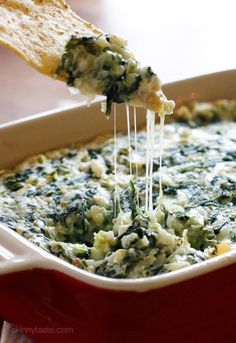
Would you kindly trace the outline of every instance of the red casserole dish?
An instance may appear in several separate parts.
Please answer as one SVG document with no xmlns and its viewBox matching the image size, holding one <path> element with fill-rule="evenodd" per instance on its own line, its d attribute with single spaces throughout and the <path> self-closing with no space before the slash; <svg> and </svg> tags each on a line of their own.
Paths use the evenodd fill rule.
<svg viewBox="0 0 236 343">
<path fill-rule="evenodd" d="M 95 342 L 99 343 L 134 342 L 211 342 L 215 341 L 234 342 L 236 338 L 234 326 L 236 322 L 236 298 L 234 294 L 236 282 L 236 250 L 206 261 L 171 273 L 143 279 L 125 280 L 110 279 L 85 272 L 59 259 L 37 247 L 16 233 L 0 224 L 0 316 L 15 325 L 37 342 L 42 343 L 56 342 L 61 343 Z M 0 126 L 0 168 L 12 166 L 27 156 L 75 141 L 85 142 L 98 134 L 111 132 L 113 123 L 106 120 L 100 112 L 100 103 L 96 103 L 88 107 L 84 106 L 48 112 L 29 118 Z M 213 100 L 219 98 L 236 98 L 236 71 L 226 71 L 168 84 L 163 87 L 168 97 L 176 100 L 177 104 L 190 99 L 205 100 Z M 118 114 L 118 128 L 125 131 L 124 109 L 121 105 Z M 144 111 L 140 110 L 138 114 L 138 125 L 143 126 L 145 119 Z"/>
</svg>

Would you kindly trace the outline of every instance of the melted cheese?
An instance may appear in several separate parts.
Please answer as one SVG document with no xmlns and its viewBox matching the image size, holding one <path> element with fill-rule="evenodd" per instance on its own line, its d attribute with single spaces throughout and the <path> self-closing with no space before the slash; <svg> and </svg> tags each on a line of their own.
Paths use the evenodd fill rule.
<svg viewBox="0 0 236 343">
<path fill-rule="evenodd" d="M 138 154 L 138 158 L 129 155 L 128 136 L 116 134 L 110 138 L 99 139 L 85 146 L 76 145 L 39 155 L 25 161 L 14 169 L 0 172 L 0 221 L 9 227 L 44 249 L 80 268 L 108 277 L 127 278 L 145 277 L 170 272 L 208 259 L 236 248 L 236 201 L 235 197 L 236 183 L 236 122 L 236 101 L 208 103 L 206 114 L 205 107 L 194 104 L 180 108 L 176 114 L 178 122 L 165 124 L 165 141 L 160 144 L 163 133 L 164 119 L 155 128 L 159 139 L 154 139 L 154 124 L 155 117 L 152 113 L 148 115 L 148 136 L 146 131 L 130 133 L 130 144 Z M 138 178 L 135 173 L 130 176 L 130 162 L 138 161 Z M 146 190 L 146 158 L 148 162 L 148 198 Z M 193 113 L 192 119 L 185 120 L 186 112 Z M 144 145 L 148 139 L 149 156 Z M 162 187 L 163 197 L 160 207 L 160 195 Z M 116 120 L 114 120 L 114 132 L 116 133 Z M 207 141 L 198 138 L 207 136 Z M 232 121 L 224 121 L 225 116 Z"/>
</svg>

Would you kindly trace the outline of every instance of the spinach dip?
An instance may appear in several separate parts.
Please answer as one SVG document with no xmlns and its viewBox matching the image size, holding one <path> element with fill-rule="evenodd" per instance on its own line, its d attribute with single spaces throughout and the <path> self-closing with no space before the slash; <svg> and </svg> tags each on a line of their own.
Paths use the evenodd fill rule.
<svg viewBox="0 0 236 343">
<path fill-rule="evenodd" d="M 137 146 L 138 154 L 135 155 L 134 133 L 131 137 L 132 154 L 128 153 L 127 135 L 117 135 L 116 147 L 116 183 L 114 172 L 114 137 L 102 137 L 84 146 L 75 145 L 35 156 L 25 161 L 11 170 L 0 171 L 0 222 L 12 229 L 47 251 L 80 268 L 103 276 L 117 278 L 140 278 L 170 272 L 206 260 L 235 248 L 236 236 L 236 100 L 220 100 L 213 103 L 200 103 L 194 102 L 180 107 L 175 113 L 175 121 L 165 125 L 165 136 L 163 152 L 162 177 L 163 197 L 160 197 L 159 180 L 160 176 L 159 141 L 160 127 L 156 126 L 156 134 L 153 164 L 153 188 L 152 193 L 154 208 L 151 212 L 145 210 L 146 173 L 145 169 L 146 145 L 146 132 L 141 130 L 137 135 Z M 130 161 L 133 171 L 130 175 Z M 138 166 L 138 179 L 135 171 Z"/>
<path fill-rule="evenodd" d="M 82 37 L 72 36 L 67 43 L 59 65 L 55 73 L 60 77 L 65 78 L 68 85 L 74 89 L 79 89 L 80 92 L 92 100 L 96 94 L 106 96 L 106 101 L 102 109 L 108 117 L 111 113 L 112 103 L 128 103 L 132 105 L 146 108 L 155 112 L 173 113 L 174 102 L 166 99 L 165 95 L 162 93 L 161 88 L 160 80 L 150 67 L 142 67 L 135 58 L 132 52 L 127 49 L 127 41 L 115 35 L 109 35 L 101 34 L 97 36 L 86 36 Z"/>
</svg>

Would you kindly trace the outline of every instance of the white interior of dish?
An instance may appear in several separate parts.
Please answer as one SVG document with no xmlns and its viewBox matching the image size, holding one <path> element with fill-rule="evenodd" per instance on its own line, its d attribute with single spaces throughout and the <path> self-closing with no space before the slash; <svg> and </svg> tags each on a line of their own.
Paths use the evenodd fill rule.
<svg viewBox="0 0 236 343">
<path fill-rule="evenodd" d="M 77 141 L 84 143 L 101 134 L 113 132 L 113 118 L 107 121 L 100 109 L 100 102 L 96 102 L 89 107 L 85 105 L 59 110 L 51 111 L 4 125 L 0 126 L 0 169 L 13 166 L 28 156 L 65 145 Z M 157 288 L 176 283 L 220 268 L 236 261 L 236 252 L 230 252 L 212 259 L 175 272 L 143 279 L 127 280 L 119 280 L 102 277 L 81 270 L 59 259 L 37 247 L 13 231 L 1 225 L 0 229 L 0 274 L 36 268 L 44 268 L 57 270 L 78 279 L 99 287 L 123 290 L 145 291 L 150 289 Z M 168 98 L 176 100 L 177 105 L 185 101 L 194 99 L 204 101 L 225 98 L 230 99 L 236 97 L 236 70 L 233 70 L 194 78 L 165 85 L 163 89 Z M 120 105 L 117 111 L 117 130 L 126 132 L 125 106 Z M 145 112 L 142 108 L 137 110 L 137 122 L 139 129 L 145 125 Z"/>
</svg>

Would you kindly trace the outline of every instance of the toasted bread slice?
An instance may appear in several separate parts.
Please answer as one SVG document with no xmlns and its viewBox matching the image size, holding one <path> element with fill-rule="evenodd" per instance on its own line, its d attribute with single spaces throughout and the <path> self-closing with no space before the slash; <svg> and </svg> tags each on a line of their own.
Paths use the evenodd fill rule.
<svg viewBox="0 0 236 343">
<path fill-rule="evenodd" d="M 0 43 L 12 50 L 43 74 L 65 81 L 69 85 L 79 89 L 81 93 L 92 97 L 96 95 L 105 95 L 107 99 L 107 107 L 106 111 L 109 115 L 112 102 L 120 103 L 125 102 L 137 106 L 141 106 L 156 112 L 171 112 L 173 108 L 173 102 L 168 102 L 162 93 L 159 79 L 150 67 L 146 68 L 141 67 L 132 54 L 126 47 L 126 42 L 115 35 L 106 35 L 93 25 L 82 19 L 70 9 L 64 0 L 0 0 Z"/>
</svg>

